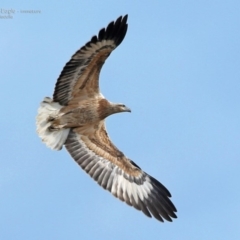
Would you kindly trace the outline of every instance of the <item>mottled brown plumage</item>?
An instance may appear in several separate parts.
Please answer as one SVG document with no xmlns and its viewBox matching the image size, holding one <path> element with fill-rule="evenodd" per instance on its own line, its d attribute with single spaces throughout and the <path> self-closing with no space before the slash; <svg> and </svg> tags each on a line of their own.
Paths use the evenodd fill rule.
<svg viewBox="0 0 240 240">
<path fill-rule="evenodd" d="M 153 216 L 160 221 L 167 220 L 172 222 L 172 218 L 176 218 L 176 208 L 170 200 L 171 195 L 167 189 L 158 181 L 143 171 L 111 142 L 106 130 L 104 119 L 112 114 L 131 111 L 125 105 L 112 103 L 103 97 L 99 89 L 99 73 L 106 59 L 117 46 L 121 43 L 125 36 L 127 29 L 127 16 L 119 17 L 115 22 L 111 22 L 106 29 L 100 30 L 98 36 L 94 36 L 88 43 L 77 51 L 63 69 L 57 81 L 52 99 L 46 97 L 41 104 L 37 118 L 37 130 L 40 137 L 49 147 L 56 150 L 60 150 L 64 145 L 76 162 L 96 181 L 105 189 L 106 189 L 121 200 L 141 211 L 149 217 Z"/>
</svg>

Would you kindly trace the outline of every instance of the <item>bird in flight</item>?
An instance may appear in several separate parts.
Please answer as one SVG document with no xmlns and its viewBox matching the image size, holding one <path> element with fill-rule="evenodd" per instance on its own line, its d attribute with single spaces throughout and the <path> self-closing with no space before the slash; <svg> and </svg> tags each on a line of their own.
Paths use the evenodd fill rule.
<svg viewBox="0 0 240 240">
<path fill-rule="evenodd" d="M 116 21 L 112 21 L 107 27 L 100 30 L 97 36 L 95 36 L 75 53 L 67 63 L 63 69 L 56 83 L 53 98 L 45 97 L 38 110 L 37 121 L 37 131 L 39 136 L 46 145 L 52 149 L 57 150 L 62 150 L 63 144 L 72 157 L 81 167 L 88 174 L 101 186 L 110 192 L 116 197 L 137 209 L 142 211 L 148 217 L 154 217 L 160 221 L 172 221 L 172 218 L 176 218 L 176 209 L 170 199 L 171 195 L 169 191 L 157 180 L 143 171 L 140 167 L 127 157 L 111 142 L 105 127 L 105 118 L 113 114 L 132 111 L 122 103 L 113 103 L 104 98 L 99 89 L 99 77 L 100 71 L 106 59 L 111 53 L 123 40 L 126 34 L 128 26 L 127 15 L 123 17 L 121 15 Z"/>
</svg>

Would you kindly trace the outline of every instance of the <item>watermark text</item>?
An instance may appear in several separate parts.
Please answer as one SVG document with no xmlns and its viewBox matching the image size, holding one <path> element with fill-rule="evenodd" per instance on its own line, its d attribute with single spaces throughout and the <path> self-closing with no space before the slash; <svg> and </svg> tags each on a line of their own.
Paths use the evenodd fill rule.
<svg viewBox="0 0 240 240">
<path fill-rule="evenodd" d="M 0 8 L 0 19 L 13 19 L 15 15 L 20 14 L 41 14 L 41 10 L 33 9 L 22 9 L 18 10 L 11 8 Z"/>
</svg>

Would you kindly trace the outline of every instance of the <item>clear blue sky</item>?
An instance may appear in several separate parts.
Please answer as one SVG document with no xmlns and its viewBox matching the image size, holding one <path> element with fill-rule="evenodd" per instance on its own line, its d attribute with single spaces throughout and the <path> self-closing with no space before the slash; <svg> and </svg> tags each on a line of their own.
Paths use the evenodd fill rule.
<svg viewBox="0 0 240 240">
<path fill-rule="evenodd" d="M 240 1 L 146 1 L 50 1 L 42 2 L 2 0 L 0 9 L 15 10 L 10 19 L 0 19 L 1 112 L 0 191 L 0 240 L 35 240 L 56 239 L 60 240 L 89 239 L 128 239 L 213 240 L 240 239 L 240 81 Z M 107 121 L 108 132 L 113 142 L 143 169 L 163 183 L 172 193 L 172 199 L 178 210 L 178 219 L 171 223 L 161 223 L 154 219 L 150 219 L 115 198 L 98 186 L 71 158 L 65 149 L 58 152 L 52 151 L 42 144 L 36 133 L 35 118 L 39 104 L 43 97 L 52 95 L 55 82 L 65 64 L 74 52 L 84 44 L 103 27 L 123 14 L 129 14 L 129 26 L 127 35 L 122 43 L 107 60 L 101 73 L 101 89 L 105 97 L 114 102 L 121 102 L 132 108 L 132 113 L 118 114 L 111 116 Z M 21 13 L 21 10 L 37 10 L 41 13 Z"/>
</svg>

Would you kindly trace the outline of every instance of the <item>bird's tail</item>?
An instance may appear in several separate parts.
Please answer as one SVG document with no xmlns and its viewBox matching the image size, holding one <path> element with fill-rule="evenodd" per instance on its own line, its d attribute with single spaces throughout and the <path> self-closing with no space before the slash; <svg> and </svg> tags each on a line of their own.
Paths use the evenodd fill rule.
<svg viewBox="0 0 240 240">
<path fill-rule="evenodd" d="M 59 112 L 62 107 L 59 103 L 55 102 L 50 98 L 49 97 L 45 97 L 43 101 L 42 101 L 38 110 L 38 114 L 36 119 L 37 131 L 39 136 L 46 145 L 52 149 L 57 150 L 61 150 L 68 136 L 70 129 L 68 128 L 63 128 L 55 129 L 51 128 L 52 121 L 57 117 L 58 117 Z"/>
</svg>

